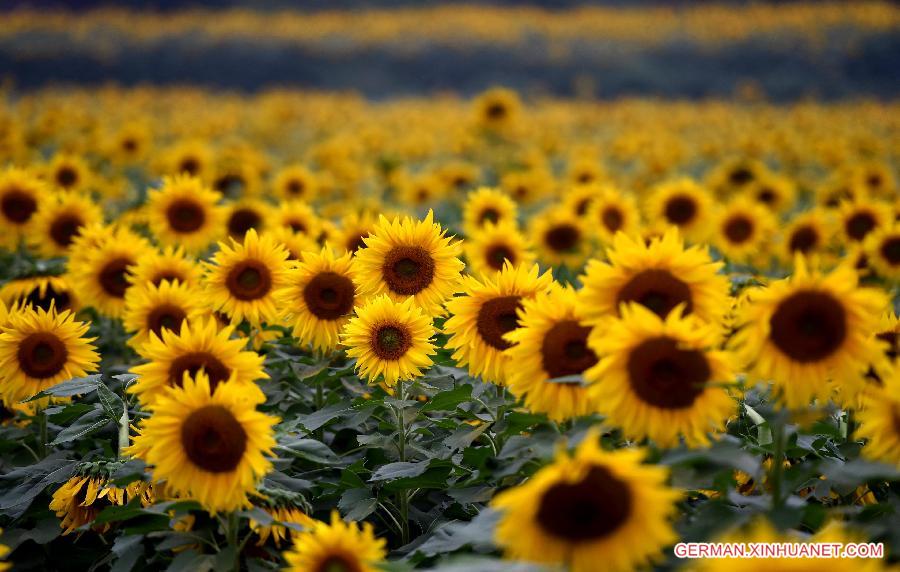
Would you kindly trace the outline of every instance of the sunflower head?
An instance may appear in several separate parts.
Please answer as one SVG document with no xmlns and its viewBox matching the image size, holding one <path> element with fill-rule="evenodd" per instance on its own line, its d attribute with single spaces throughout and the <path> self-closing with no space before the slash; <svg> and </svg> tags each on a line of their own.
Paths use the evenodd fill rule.
<svg viewBox="0 0 900 572">
<path fill-rule="evenodd" d="M 260 232 L 265 229 L 267 220 L 272 216 L 272 207 L 267 203 L 257 199 L 245 199 L 240 201 L 232 203 L 227 207 L 226 226 L 228 236 L 236 240 L 242 240 L 251 229 Z"/>
<path fill-rule="evenodd" d="M 900 222 L 885 226 L 873 232 L 865 239 L 864 248 L 867 263 L 873 268 L 878 275 L 893 282 L 900 282 Z"/>
<path fill-rule="evenodd" d="M 516 224 L 518 213 L 518 208 L 516 204 L 507 194 L 500 190 L 488 187 L 481 187 L 467 194 L 463 207 L 463 220 L 462 227 L 467 236 L 475 235 L 488 224 L 498 224 L 507 223 Z"/>
<path fill-rule="evenodd" d="M 747 199 L 738 198 L 730 202 L 717 213 L 714 234 L 715 245 L 725 257 L 738 263 L 751 263 L 764 261 L 769 241 L 776 228 L 776 220 L 768 209 Z"/>
<path fill-rule="evenodd" d="M 205 186 L 199 178 L 185 175 L 178 175 L 171 177 L 164 177 L 162 186 L 158 189 L 149 192 L 147 207 L 150 229 L 163 246 L 180 246 L 191 252 L 202 252 L 213 242 L 221 237 L 224 217 L 222 209 L 218 204 L 222 198 L 221 194 Z"/>
<path fill-rule="evenodd" d="M 689 240 L 700 241 L 706 238 L 709 228 L 709 221 L 712 214 L 713 201 L 707 190 L 702 187 L 691 179 L 684 178 L 660 184 L 653 189 L 647 203 L 646 212 L 648 221 L 658 221 L 658 226 L 676 226 Z"/>
<path fill-rule="evenodd" d="M 529 266 L 534 263 L 536 257 L 527 238 L 519 230 L 513 222 L 495 224 L 489 223 L 465 241 L 463 247 L 469 267 L 469 272 L 474 275 L 489 275 L 502 270 L 508 264 L 515 266 Z"/>
<path fill-rule="evenodd" d="M 34 215 L 32 226 L 33 231 L 29 239 L 32 248 L 45 257 L 65 256 L 83 228 L 102 222 L 102 213 L 99 206 L 87 195 L 71 192 L 60 192 L 53 194 L 46 199 Z"/>
<path fill-rule="evenodd" d="M 604 243 L 611 244 L 615 235 L 619 232 L 631 236 L 639 232 L 640 226 L 640 215 L 633 197 L 625 194 L 610 186 L 603 186 L 593 198 L 586 214 L 586 219 L 591 226 L 597 229 L 597 235 Z"/>
<path fill-rule="evenodd" d="M 293 547 L 284 555 L 288 565 L 287 570 L 294 572 L 320 572 L 333 571 L 376 572 L 387 555 L 385 540 L 376 538 L 371 524 L 365 523 L 361 526 L 355 522 L 345 523 L 335 510 L 331 516 L 330 523 L 315 521 L 310 529 L 295 535 Z"/>
<path fill-rule="evenodd" d="M 521 103 L 516 93 L 510 89 L 496 87 L 484 92 L 474 102 L 476 122 L 481 127 L 492 130 L 504 130 L 515 123 L 521 110 Z"/>
<path fill-rule="evenodd" d="M 9 249 L 14 249 L 22 238 L 26 236 L 25 233 L 48 193 L 44 183 L 39 178 L 24 170 L 13 167 L 7 167 L 0 175 L 0 220 L 7 231 L 0 236 L 0 246 Z"/>
<path fill-rule="evenodd" d="M 548 265 L 557 266 L 561 265 L 574 269 L 580 268 L 591 253 L 592 243 L 588 225 L 585 221 L 563 208 L 551 207 L 532 218 L 529 227 L 529 234 L 534 237 L 537 253 L 540 261 Z"/>
<path fill-rule="evenodd" d="M 78 306 L 76 294 L 66 277 L 48 275 L 12 280 L 6 283 L 0 290 L 0 300 L 11 307 L 16 306 L 30 306 L 47 310 L 54 308 L 58 311 L 71 310 L 77 310 Z"/>
<path fill-rule="evenodd" d="M 319 190 L 319 186 L 317 178 L 315 174 L 303 165 L 289 165 L 280 170 L 275 177 L 273 183 L 273 187 L 275 194 L 284 200 L 290 201 L 293 200 L 311 201 L 315 199 Z"/>
<path fill-rule="evenodd" d="M 178 281 L 163 281 L 159 286 L 149 283 L 129 289 L 126 295 L 123 321 L 126 331 L 134 333 L 128 344 L 136 348 L 141 347 L 148 339 L 150 333 L 161 336 L 163 330 L 178 331 L 185 319 L 194 320 L 205 314 L 205 308 L 197 291 L 185 283 Z"/>
<path fill-rule="evenodd" d="M 866 199 L 867 200 L 845 201 L 839 206 L 838 213 L 842 234 L 845 241 L 849 243 L 854 242 L 862 242 L 872 232 L 889 225 L 893 222 L 893 212 L 888 204 L 878 200 Z"/>
<path fill-rule="evenodd" d="M 86 525 L 90 524 L 103 509 L 109 506 L 126 504 L 126 490 L 109 484 L 105 478 L 88 474 L 73 476 L 54 492 L 49 507 L 61 521 L 60 525 L 64 530 L 63 535 L 69 534 Z M 95 527 L 98 532 L 106 532 L 110 527 L 109 522 Z"/>
</svg>

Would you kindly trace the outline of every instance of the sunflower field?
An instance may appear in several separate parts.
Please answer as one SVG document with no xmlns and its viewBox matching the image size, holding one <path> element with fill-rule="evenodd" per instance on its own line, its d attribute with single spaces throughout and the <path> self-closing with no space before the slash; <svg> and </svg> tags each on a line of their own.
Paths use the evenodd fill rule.
<svg viewBox="0 0 900 572">
<path fill-rule="evenodd" d="M 355 93 L 281 87 L 245 92 L 186 85 L 6 86 L 0 95 L 0 570 L 439 572 L 696 570 L 885 570 L 897 566 L 900 541 L 900 104 L 887 97 L 771 102 L 749 84 L 731 98 L 688 99 L 563 97 L 494 86 L 475 94 L 370 98 Z M 97 50 L 130 25 L 123 14 L 100 12 L 70 28 L 64 15 L 12 14 L 0 34 L 0 52 L 26 37 L 61 34 L 73 50 L 94 36 Z M 789 10 L 783 23 L 769 7 L 752 7 L 756 29 L 725 9 L 679 23 L 707 43 L 741 41 L 767 27 L 793 26 L 812 37 L 826 23 L 808 6 Z M 861 552 L 834 558 L 717 559 L 686 556 L 679 547 L 713 543 L 858 546 Z M 573 43 L 606 26 L 646 47 L 640 21 L 610 9 L 614 22 L 556 15 L 542 32 L 540 14 L 516 13 L 521 25 Z M 269 16 L 233 14 L 211 23 L 203 43 L 264 33 Z M 362 44 L 390 42 L 416 26 L 415 13 L 373 16 Z M 900 12 L 880 4 L 864 4 L 852 13 L 857 27 L 900 27 Z M 466 8 L 458 18 L 479 42 L 489 42 L 499 8 Z M 332 36 L 288 19 L 272 41 L 327 42 Z M 169 39 L 203 27 L 201 12 L 174 17 Z M 158 41 L 158 23 L 135 25 L 134 44 Z M 323 13 L 320 25 L 341 29 L 337 13 Z M 846 8 L 826 5 L 822 12 L 840 20 Z"/>
</svg>

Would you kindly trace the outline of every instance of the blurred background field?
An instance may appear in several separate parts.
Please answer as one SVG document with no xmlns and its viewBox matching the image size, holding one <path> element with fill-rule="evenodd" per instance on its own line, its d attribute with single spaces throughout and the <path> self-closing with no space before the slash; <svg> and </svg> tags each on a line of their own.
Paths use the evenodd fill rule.
<svg viewBox="0 0 900 572">
<path fill-rule="evenodd" d="M 500 83 L 527 94 L 578 97 L 656 96 L 669 98 L 764 97 L 777 101 L 871 97 L 889 99 L 900 92 L 900 6 L 887 2 L 789 2 L 785 3 L 699 2 L 607 2 L 587 4 L 570 1 L 468 3 L 379 1 L 242 2 L 209 0 L 205 2 L 6 2 L 0 16 L 0 76 L 22 89 L 61 83 L 190 84 L 247 91 L 281 86 L 318 90 L 351 90 L 372 98 L 452 92 L 470 95 Z"/>
</svg>

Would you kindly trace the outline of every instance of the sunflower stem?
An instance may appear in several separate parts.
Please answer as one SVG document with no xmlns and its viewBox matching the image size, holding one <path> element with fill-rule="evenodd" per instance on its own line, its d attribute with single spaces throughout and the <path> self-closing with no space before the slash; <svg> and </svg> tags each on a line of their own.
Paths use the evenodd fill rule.
<svg viewBox="0 0 900 572">
<path fill-rule="evenodd" d="M 237 512 L 233 511 L 228 516 L 226 535 L 227 534 L 228 547 L 232 548 L 234 560 L 232 569 L 236 572 L 240 572 L 240 555 L 241 547 L 238 542 L 239 534 L 239 524 L 240 524 Z"/>
<path fill-rule="evenodd" d="M 406 397 L 406 386 L 402 380 L 398 380 L 396 393 L 399 399 L 399 403 L 396 407 L 396 411 L 398 430 L 398 448 L 399 460 L 402 462 L 406 460 L 406 431 L 404 410 Z M 398 491 L 398 506 L 400 514 L 400 519 L 401 545 L 404 546 L 409 543 L 409 523 L 408 519 L 409 505 L 409 500 L 408 491 L 405 489 Z"/>
<path fill-rule="evenodd" d="M 121 459 L 123 449 L 129 445 L 130 434 L 129 425 L 129 416 L 127 403 L 123 401 L 123 412 L 119 422 L 119 428 L 117 446 L 117 458 Z"/>
</svg>

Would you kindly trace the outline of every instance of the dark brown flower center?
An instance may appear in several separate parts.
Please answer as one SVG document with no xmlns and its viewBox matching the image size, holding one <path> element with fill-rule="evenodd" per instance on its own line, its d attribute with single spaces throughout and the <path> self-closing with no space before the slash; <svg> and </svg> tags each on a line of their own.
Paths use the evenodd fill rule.
<svg viewBox="0 0 900 572">
<path fill-rule="evenodd" d="M 476 328 L 482 340 L 490 346 L 501 351 L 513 346 L 504 339 L 503 335 L 517 328 L 518 324 L 517 311 L 521 306 L 521 297 L 515 295 L 494 298 L 484 302 L 478 312 L 476 323 Z"/>
<path fill-rule="evenodd" d="M 507 114 L 507 109 L 505 105 L 499 102 L 495 102 L 488 105 L 486 109 L 486 113 L 488 118 L 492 120 L 499 120 L 505 118 Z"/>
<path fill-rule="evenodd" d="M 896 363 L 898 358 L 900 355 L 900 333 L 893 331 L 887 331 L 876 334 L 876 338 L 881 341 L 886 343 L 885 354 L 889 359 L 892 362 Z"/>
<path fill-rule="evenodd" d="M 771 188 L 763 187 L 757 192 L 756 197 L 757 201 L 768 206 L 772 206 L 776 201 L 777 195 Z"/>
<path fill-rule="evenodd" d="M 242 239 L 250 229 L 259 229 L 262 224 L 262 217 L 257 211 L 247 208 L 241 208 L 233 211 L 228 220 L 227 227 L 230 235 Z"/>
<path fill-rule="evenodd" d="M 189 233 L 194 232 L 202 228 L 206 218 L 205 212 L 203 206 L 192 200 L 185 198 L 173 202 L 166 211 L 167 219 L 171 228 L 179 233 Z"/>
<path fill-rule="evenodd" d="M 355 297 L 355 288 L 351 279 L 338 273 L 328 271 L 319 273 L 310 280 L 303 290 L 303 297 L 307 307 L 312 314 L 321 320 L 336 320 L 346 315 L 352 311 Z"/>
<path fill-rule="evenodd" d="M 191 378 L 195 378 L 198 372 L 202 369 L 206 374 L 210 383 L 210 389 L 214 390 L 219 383 L 227 381 L 231 375 L 231 371 L 219 358 L 207 351 L 198 351 L 184 354 L 173 360 L 169 368 L 169 383 L 174 386 L 182 387 L 184 379 L 184 374 L 188 373 Z"/>
<path fill-rule="evenodd" d="M 579 216 L 583 216 L 587 211 L 591 203 L 591 198 L 583 198 L 577 202 L 575 209 L 576 214 Z"/>
<path fill-rule="evenodd" d="M 68 351 L 64 342 L 51 332 L 37 332 L 29 335 L 19 343 L 17 356 L 21 370 L 29 377 L 40 379 L 51 378 L 64 370 L 68 356 Z"/>
<path fill-rule="evenodd" d="M 690 223 L 696 215 L 697 211 L 697 205 L 693 198 L 685 195 L 678 195 L 668 200 L 665 206 L 664 213 L 666 218 L 670 223 L 680 226 Z"/>
<path fill-rule="evenodd" d="M 102 288 L 109 296 L 117 298 L 124 298 L 125 293 L 129 285 L 128 278 L 128 269 L 133 263 L 132 259 L 124 257 L 120 257 L 107 262 L 102 268 L 99 274 L 99 282 Z"/>
<path fill-rule="evenodd" d="M 250 259 L 239 262 L 231 269 L 226 278 L 226 286 L 233 297 L 245 301 L 254 300 L 264 297 L 270 290 L 272 285 L 271 274 L 268 268 L 261 261 Z"/>
<path fill-rule="evenodd" d="M 196 176 L 200 169 L 201 162 L 197 158 L 188 156 L 183 158 L 182 159 L 179 164 L 179 168 L 178 169 L 180 173 L 186 173 L 192 176 Z"/>
<path fill-rule="evenodd" d="M 582 326 L 575 320 L 565 320 L 554 324 L 545 334 L 541 346 L 542 362 L 543 368 L 551 378 L 556 378 L 580 374 L 597 363 L 597 358 L 593 351 L 587 346 L 587 340 L 590 328 Z"/>
<path fill-rule="evenodd" d="M 516 264 L 516 258 L 514 252 L 507 245 L 500 243 L 489 246 L 485 253 L 485 258 L 489 266 L 496 270 L 502 270 L 504 262 L 508 260 L 512 264 Z"/>
<path fill-rule="evenodd" d="M 702 351 L 680 349 L 676 340 L 666 337 L 659 337 L 646 340 L 630 351 L 627 364 L 630 385 L 641 400 L 656 407 L 667 409 L 678 409 L 690 407 L 703 391 L 705 383 L 709 380 L 711 373 L 708 363 Z"/>
<path fill-rule="evenodd" d="M 488 222 L 492 223 L 496 223 L 500 218 L 500 214 L 495 208 L 491 207 L 486 207 L 481 213 L 479 217 L 479 224 L 482 225 L 486 224 Z"/>
<path fill-rule="evenodd" d="M 545 242 L 550 249 L 556 252 L 563 252 L 561 253 L 573 252 L 576 248 L 581 238 L 581 234 L 578 228 L 569 224 L 560 224 L 548 229 L 544 236 Z"/>
<path fill-rule="evenodd" d="M 78 182 L 79 176 L 76 170 L 67 166 L 63 166 L 57 170 L 55 178 L 58 185 L 64 188 L 69 188 L 73 186 Z"/>
<path fill-rule="evenodd" d="M 891 236 L 882 242 L 880 246 L 880 252 L 885 261 L 887 261 L 892 266 L 896 266 L 900 265 L 900 236 Z"/>
<path fill-rule="evenodd" d="M 435 269 L 435 264 L 430 254 L 423 248 L 416 246 L 396 246 L 387 254 L 382 269 L 384 279 L 391 291 L 403 295 L 413 295 L 427 288 L 433 281 Z"/>
<path fill-rule="evenodd" d="M 232 471 L 239 466 L 247 447 L 247 435 L 242 425 L 228 409 L 218 405 L 208 405 L 192 412 L 184 421 L 181 428 L 181 444 L 188 459 L 195 465 L 208 472 L 219 473 Z"/>
<path fill-rule="evenodd" d="M 54 243 L 63 248 L 70 246 L 84 224 L 84 222 L 79 215 L 72 213 L 58 215 L 50 225 L 49 234 Z"/>
<path fill-rule="evenodd" d="M 873 215 L 868 212 L 858 212 L 849 217 L 845 224 L 845 228 L 848 236 L 855 241 L 860 241 L 876 227 L 876 221 Z"/>
<path fill-rule="evenodd" d="M 636 302 L 647 308 L 662 318 L 666 317 L 678 304 L 685 304 L 685 313 L 690 313 L 692 309 L 692 297 L 689 285 L 674 276 L 670 271 L 662 269 L 649 269 L 640 272 L 632 277 L 620 290 L 617 297 L 617 305 L 627 302 Z"/>
<path fill-rule="evenodd" d="M 803 226 L 796 229 L 791 236 L 789 242 L 789 248 L 791 252 L 798 252 L 806 254 L 816 248 L 819 242 L 819 235 L 815 228 L 808 226 Z"/>
<path fill-rule="evenodd" d="M 351 252 L 356 253 L 359 249 L 367 247 L 364 240 L 370 236 L 368 232 L 358 234 L 348 239 L 347 245 L 347 249 Z"/>
<path fill-rule="evenodd" d="M 549 534 L 563 540 L 574 543 L 594 541 L 611 535 L 628 521 L 632 508 L 632 492 L 626 483 L 612 474 L 607 468 L 598 465 L 591 468 L 579 482 L 560 482 L 548 488 L 541 497 L 536 516 L 537 523 Z"/>
<path fill-rule="evenodd" d="M 411 336 L 407 327 L 401 324 L 383 324 L 375 329 L 372 336 L 371 345 L 373 351 L 379 359 L 390 361 L 395 361 L 401 358 L 408 350 L 412 344 Z"/>
<path fill-rule="evenodd" d="M 71 309 L 71 296 L 67 291 L 58 292 L 49 284 L 42 295 L 39 287 L 34 288 L 24 299 L 24 304 L 39 307 L 45 310 L 49 310 L 53 306 L 59 311 Z"/>
<path fill-rule="evenodd" d="M 305 189 L 305 185 L 303 181 L 296 179 L 292 179 L 287 182 L 286 187 L 287 193 L 293 196 L 298 196 L 302 194 Z"/>
<path fill-rule="evenodd" d="M 149 312 L 146 319 L 146 328 L 160 337 L 163 329 L 174 331 L 179 331 L 181 324 L 187 316 L 185 311 L 180 307 L 173 304 L 160 304 Z"/>
<path fill-rule="evenodd" d="M 34 213 L 37 209 L 37 201 L 31 194 L 18 190 L 14 189 L 3 194 L 0 204 L 0 210 L 2 210 L 4 217 L 15 224 L 23 224 L 29 221 Z"/>
<path fill-rule="evenodd" d="M 841 346 L 847 335 L 846 313 L 842 304 L 830 294 L 809 290 L 796 292 L 780 302 L 770 320 L 770 339 L 779 350 L 793 360 L 803 363 L 815 362 L 826 358 L 835 352 Z"/>
<path fill-rule="evenodd" d="M 298 233 L 305 233 L 309 230 L 307 225 L 304 221 L 297 219 L 286 221 L 287 225 L 293 232 Z"/>
<path fill-rule="evenodd" d="M 624 220 L 622 212 L 616 206 L 607 206 L 602 212 L 601 217 L 601 221 L 604 226 L 610 233 L 614 233 L 622 227 Z"/>
<path fill-rule="evenodd" d="M 736 244 L 740 244 L 748 240 L 753 235 L 754 225 L 752 220 L 743 215 L 735 215 L 726 221 L 724 228 L 724 234 L 729 241 Z"/>
<path fill-rule="evenodd" d="M 738 167 L 733 169 L 729 175 L 729 181 L 736 186 L 742 186 L 748 183 L 754 179 L 754 175 L 752 171 L 745 167 Z"/>
<path fill-rule="evenodd" d="M 334 554 L 330 554 L 325 559 L 318 563 L 312 572 L 361 572 L 362 569 L 357 561 L 344 555 Z"/>
</svg>

